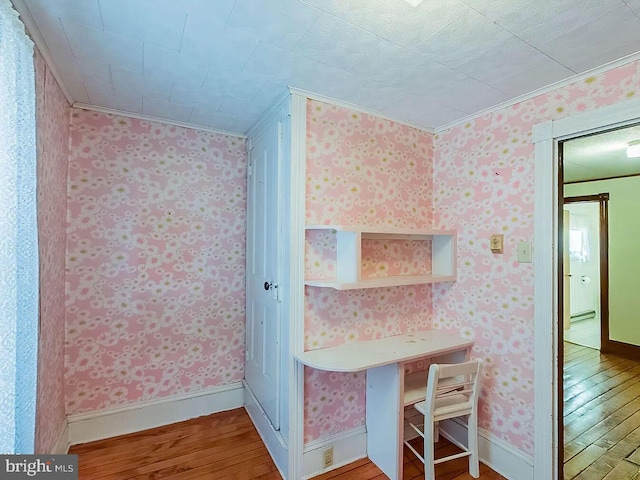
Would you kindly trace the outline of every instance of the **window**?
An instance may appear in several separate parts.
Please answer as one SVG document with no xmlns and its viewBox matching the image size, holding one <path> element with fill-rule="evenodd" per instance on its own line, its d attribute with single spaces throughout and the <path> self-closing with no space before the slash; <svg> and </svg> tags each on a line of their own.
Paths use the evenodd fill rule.
<svg viewBox="0 0 640 480">
<path fill-rule="evenodd" d="M 590 262 L 590 236 L 589 234 L 591 219 L 590 215 L 578 214 L 572 213 L 570 218 L 569 241 L 569 251 L 570 259 L 582 262 Z"/>
</svg>

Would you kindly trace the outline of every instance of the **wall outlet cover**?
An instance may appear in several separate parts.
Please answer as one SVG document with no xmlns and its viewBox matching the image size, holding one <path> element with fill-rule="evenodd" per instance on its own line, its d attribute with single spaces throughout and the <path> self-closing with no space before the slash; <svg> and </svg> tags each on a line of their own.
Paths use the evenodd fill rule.
<svg viewBox="0 0 640 480">
<path fill-rule="evenodd" d="M 333 446 L 331 446 L 326 448 L 322 450 L 323 456 L 323 468 L 327 468 L 333 465 Z"/>
</svg>

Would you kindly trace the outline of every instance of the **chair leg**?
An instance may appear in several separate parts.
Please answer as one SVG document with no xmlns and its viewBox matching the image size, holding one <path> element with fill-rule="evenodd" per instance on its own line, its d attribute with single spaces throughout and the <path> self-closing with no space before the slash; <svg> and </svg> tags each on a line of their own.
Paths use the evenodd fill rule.
<svg viewBox="0 0 640 480">
<path fill-rule="evenodd" d="M 434 452 L 434 422 L 425 418 L 424 433 L 425 433 L 424 440 L 424 464 L 425 480 L 435 480 L 435 467 L 434 463 L 435 459 Z"/>
<path fill-rule="evenodd" d="M 477 421 L 477 415 L 469 415 L 468 422 L 468 449 L 470 453 L 469 460 L 469 473 L 474 478 L 479 478 L 479 465 L 478 444 Z"/>
</svg>

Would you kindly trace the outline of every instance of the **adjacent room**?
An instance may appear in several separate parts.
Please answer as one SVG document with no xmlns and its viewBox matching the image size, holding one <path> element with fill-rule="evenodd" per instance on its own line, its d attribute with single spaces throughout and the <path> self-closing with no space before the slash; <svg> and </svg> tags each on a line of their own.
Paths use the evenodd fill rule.
<svg viewBox="0 0 640 480">
<path fill-rule="evenodd" d="M 6 178 L 0 181 L 0 261 L 3 269 L 0 296 L 0 454 L 78 454 L 80 478 L 401 479 L 486 479 L 536 480 L 636 478 L 640 468 L 636 382 L 638 375 L 637 297 L 635 195 L 640 169 L 640 1 L 634 0 L 16 0 L 0 0 L 0 160 Z M 460 403 L 456 412 L 442 413 L 442 394 Z M 611 415 L 616 424 L 602 432 L 600 418 L 592 409 Z"/>
<path fill-rule="evenodd" d="M 640 153 L 634 146 L 640 137 L 640 128 L 635 125 L 570 140 L 562 144 L 563 168 L 563 220 L 562 231 L 568 246 L 563 251 L 564 268 L 563 273 L 563 309 L 566 314 L 563 319 L 563 380 L 564 384 L 563 413 L 565 478 L 575 478 L 581 475 L 601 476 L 609 468 L 616 467 L 619 477 L 633 476 L 637 472 L 638 444 L 637 420 L 640 416 L 635 386 L 640 365 L 640 342 L 636 333 L 636 310 L 639 306 L 635 288 L 635 267 L 639 259 L 634 240 L 640 226 L 635 211 L 640 183 Z"/>
</svg>

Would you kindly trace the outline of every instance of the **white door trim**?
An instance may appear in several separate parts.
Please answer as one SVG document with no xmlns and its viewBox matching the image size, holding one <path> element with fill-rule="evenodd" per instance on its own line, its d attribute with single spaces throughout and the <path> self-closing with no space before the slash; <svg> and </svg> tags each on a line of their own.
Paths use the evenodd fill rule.
<svg viewBox="0 0 640 480">
<path fill-rule="evenodd" d="M 557 344 L 559 323 L 558 314 L 558 247 L 558 182 L 557 145 L 558 141 L 640 122 L 640 97 L 610 106 L 558 120 L 533 125 L 532 140 L 535 146 L 535 167 L 534 256 L 534 324 L 535 355 L 534 378 L 535 383 L 534 404 L 534 478 L 558 480 L 558 449 L 564 447 L 558 443 L 557 419 L 560 414 L 557 410 L 558 354 Z"/>
<path fill-rule="evenodd" d="M 306 191 L 306 132 L 307 98 L 297 93 L 291 91 L 291 154 L 289 164 L 290 171 L 289 238 L 290 255 L 289 274 L 290 285 L 289 294 L 284 301 L 288 302 L 289 336 L 289 379 L 290 383 L 289 394 L 289 480 L 301 479 L 303 474 L 304 420 L 304 367 L 293 358 L 304 350 L 304 265 L 305 243 Z"/>
</svg>

